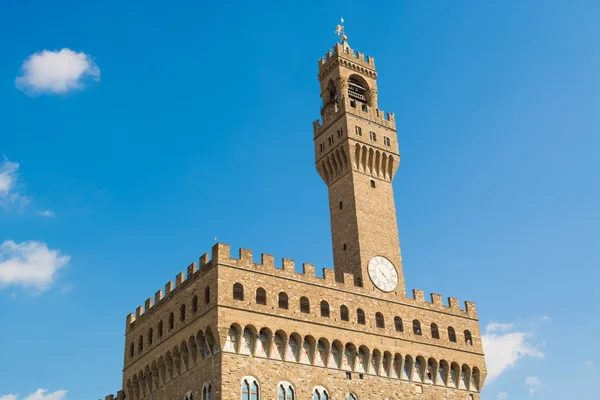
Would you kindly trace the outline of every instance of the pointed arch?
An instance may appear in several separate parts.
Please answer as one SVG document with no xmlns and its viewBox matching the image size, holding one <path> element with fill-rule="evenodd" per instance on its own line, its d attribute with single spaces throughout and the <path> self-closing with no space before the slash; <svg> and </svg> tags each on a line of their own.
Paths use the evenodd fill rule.
<svg viewBox="0 0 600 400">
<path fill-rule="evenodd" d="M 449 370 L 450 368 L 448 362 L 445 360 L 441 360 L 439 363 L 436 380 L 435 381 L 436 385 L 445 386 L 448 384 L 448 380 Z"/>
<path fill-rule="evenodd" d="M 325 338 L 320 338 L 317 344 L 316 352 L 314 359 L 314 365 L 321 366 L 323 367 L 328 365 L 329 346 L 329 342 Z"/>
<path fill-rule="evenodd" d="M 270 329 L 262 327 L 259 333 L 257 338 L 255 355 L 258 357 L 269 357 L 271 347 L 272 333 Z"/>
</svg>

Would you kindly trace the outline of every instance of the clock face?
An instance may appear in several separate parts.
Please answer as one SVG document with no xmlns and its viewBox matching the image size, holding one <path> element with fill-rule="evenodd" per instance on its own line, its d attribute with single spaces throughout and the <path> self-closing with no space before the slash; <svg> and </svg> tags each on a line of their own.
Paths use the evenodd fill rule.
<svg viewBox="0 0 600 400">
<path fill-rule="evenodd" d="M 381 256 L 375 256 L 368 262 L 368 271 L 370 279 L 376 287 L 385 292 L 390 292 L 394 290 L 398 283 L 398 274 L 393 264 L 387 259 Z"/>
</svg>

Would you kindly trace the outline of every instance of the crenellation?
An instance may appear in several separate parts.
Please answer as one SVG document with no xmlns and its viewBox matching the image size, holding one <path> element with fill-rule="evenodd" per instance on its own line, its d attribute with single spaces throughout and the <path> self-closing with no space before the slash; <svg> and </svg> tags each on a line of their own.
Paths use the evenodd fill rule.
<svg viewBox="0 0 600 400">
<path fill-rule="evenodd" d="M 145 302 L 145 304 L 144 306 L 146 311 L 148 311 L 151 307 L 152 309 L 153 304 L 153 300 L 152 298 L 148 298 Z"/>
<path fill-rule="evenodd" d="M 158 304 L 163 298 L 163 290 L 159 290 L 155 293 L 154 300 L 154 304 Z"/>
<path fill-rule="evenodd" d="M 168 297 L 174 289 L 174 286 L 173 281 L 170 281 L 165 284 L 165 296 Z"/>
<path fill-rule="evenodd" d="M 294 272 L 295 267 L 295 263 L 294 260 L 286 259 L 287 258 L 282 258 L 282 270 L 288 272 Z"/>
<path fill-rule="evenodd" d="M 204 272 L 207 267 L 207 266 L 210 261 L 209 255 L 208 253 L 204 253 L 199 259 L 200 272 Z"/>
<path fill-rule="evenodd" d="M 316 276 L 316 272 L 314 264 L 304 263 L 302 265 L 302 274 L 310 278 L 315 278 Z"/>
<path fill-rule="evenodd" d="M 448 305 L 450 309 L 456 312 L 461 312 L 459 302 L 457 298 L 449 297 L 448 298 Z"/>
<path fill-rule="evenodd" d="M 226 244 L 220 242 L 215 244 L 212 248 L 212 263 L 225 263 L 231 260 L 231 253 L 230 246 Z"/>
<path fill-rule="evenodd" d="M 185 281 L 185 277 L 183 272 L 180 272 L 180 273 L 176 275 L 176 288 L 180 288 L 180 287 L 183 283 Z"/>
<path fill-rule="evenodd" d="M 344 285 L 352 287 L 355 286 L 355 278 L 354 274 L 344 272 L 343 275 L 343 282 L 342 282 Z"/>
<path fill-rule="evenodd" d="M 476 318 L 477 318 L 477 314 L 476 307 L 475 303 L 471 301 L 464 301 L 466 313 L 471 317 Z"/>
<path fill-rule="evenodd" d="M 141 317 L 144 313 L 144 307 L 142 306 L 138 306 L 136 309 L 136 318 L 137 318 Z"/>
<path fill-rule="evenodd" d="M 324 281 L 334 287 L 336 283 L 335 278 L 335 273 L 333 269 L 327 268 L 322 268 L 323 276 Z"/>
<path fill-rule="evenodd" d="M 442 297 L 440 294 L 432 293 L 430 294 L 431 304 L 432 304 L 439 307 L 443 307 L 443 302 Z"/>
<path fill-rule="evenodd" d="M 267 269 L 275 269 L 275 267 L 274 256 L 269 254 L 263 253 L 261 255 L 261 263 L 260 265 Z"/>
<path fill-rule="evenodd" d="M 413 289 L 413 298 L 418 302 L 425 303 L 424 292 L 423 290 L 417 289 Z"/>
<path fill-rule="evenodd" d="M 187 268 L 187 278 L 190 279 L 197 271 L 197 266 L 195 262 L 192 262 Z"/>
<path fill-rule="evenodd" d="M 114 398 L 115 398 L 113 394 L 111 394 L 106 396 L 105 395 L 105 400 L 114 400 Z"/>
<path fill-rule="evenodd" d="M 135 322 L 136 318 L 134 314 L 135 313 L 129 313 L 126 318 L 126 324 L 128 328 L 133 322 Z"/>
</svg>

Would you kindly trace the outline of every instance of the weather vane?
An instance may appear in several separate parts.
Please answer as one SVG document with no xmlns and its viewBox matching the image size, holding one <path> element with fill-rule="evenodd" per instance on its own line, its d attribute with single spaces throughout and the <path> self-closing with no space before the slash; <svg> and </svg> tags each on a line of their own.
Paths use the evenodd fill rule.
<svg viewBox="0 0 600 400">
<path fill-rule="evenodd" d="M 344 42 L 347 40 L 347 36 L 345 35 L 344 28 L 343 23 L 344 25 L 344 20 L 345 19 L 341 18 L 341 24 L 338 24 L 336 28 L 336 34 L 342 38 L 342 42 Z"/>
</svg>

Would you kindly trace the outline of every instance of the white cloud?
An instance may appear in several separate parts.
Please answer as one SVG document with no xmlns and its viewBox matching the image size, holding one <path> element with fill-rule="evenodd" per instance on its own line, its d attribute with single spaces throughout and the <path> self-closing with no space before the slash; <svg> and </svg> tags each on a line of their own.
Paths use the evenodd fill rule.
<svg viewBox="0 0 600 400">
<path fill-rule="evenodd" d="M 40 215 L 47 217 L 53 217 L 56 215 L 50 210 L 45 210 L 40 212 Z"/>
<path fill-rule="evenodd" d="M 584 366 L 589 367 L 594 367 L 595 364 L 591 361 L 587 360 L 585 361 L 584 362 Z"/>
<path fill-rule="evenodd" d="M 485 356 L 488 373 L 487 378 L 487 382 L 491 382 L 499 376 L 509 367 L 514 367 L 517 361 L 524 357 L 544 358 L 544 354 L 527 340 L 531 337 L 530 333 L 519 331 L 505 332 L 512 328 L 512 324 L 498 324 L 492 323 L 487 326 L 485 332 L 482 336 L 482 340 Z M 498 330 L 503 330 L 503 333 L 493 333 Z"/>
<path fill-rule="evenodd" d="M 35 53 L 27 58 L 21 68 L 23 74 L 15 79 L 16 87 L 24 92 L 32 95 L 44 93 L 63 94 L 70 90 L 83 88 L 85 79 L 91 79 L 97 81 L 100 79 L 100 70 L 89 55 L 82 52 L 76 52 L 67 48 L 57 51 L 51 51 L 45 50 L 41 52 Z"/>
<path fill-rule="evenodd" d="M 541 384 L 541 381 L 536 377 L 531 376 L 526 378 L 525 383 L 526 386 L 530 394 L 533 395 L 537 390 Z"/>
<path fill-rule="evenodd" d="M 0 287 L 11 286 L 19 286 L 32 287 L 41 292 L 49 289 L 55 278 L 59 269 L 66 266 L 70 260 L 70 256 L 61 255 L 59 250 L 50 250 L 45 243 L 32 241 L 17 243 L 7 240 L 0 245 Z"/>
<path fill-rule="evenodd" d="M 4 156 L 2 162 L 0 165 L 0 206 L 4 206 L 7 207 L 13 205 L 24 206 L 30 201 L 27 197 L 20 194 L 17 189 L 17 183 L 19 164 L 16 162 L 11 162 Z"/>
<path fill-rule="evenodd" d="M 48 394 L 48 389 L 39 389 L 34 392 L 23 398 L 23 400 L 66 400 L 66 396 L 67 392 L 66 390 L 58 390 Z M 0 395 L 0 400 L 18 400 L 19 396 L 15 394 L 9 394 L 5 395 Z"/>
<path fill-rule="evenodd" d="M 508 399 L 508 394 L 505 392 L 499 392 L 497 396 L 497 400 L 504 400 Z"/>
</svg>

